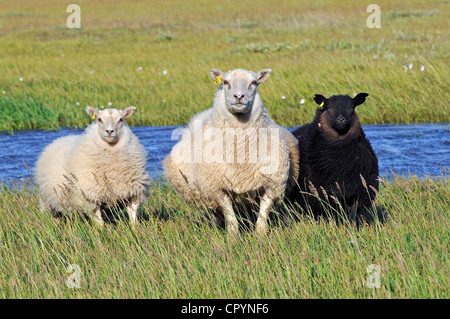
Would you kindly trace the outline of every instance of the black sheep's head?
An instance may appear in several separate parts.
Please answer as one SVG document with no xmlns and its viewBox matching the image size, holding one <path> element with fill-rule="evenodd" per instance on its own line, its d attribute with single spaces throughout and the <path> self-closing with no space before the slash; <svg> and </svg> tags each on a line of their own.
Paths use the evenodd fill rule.
<svg viewBox="0 0 450 319">
<path fill-rule="evenodd" d="M 323 95 L 317 94 L 315 95 L 314 100 L 317 104 L 323 108 L 328 114 L 327 118 L 329 126 L 335 130 L 338 134 L 343 135 L 347 133 L 353 122 L 354 119 L 355 107 L 365 102 L 366 97 L 370 94 L 364 93 L 359 93 L 353 98 L 347 95 L 334 95 L 327 99 Z"/>
</svg>

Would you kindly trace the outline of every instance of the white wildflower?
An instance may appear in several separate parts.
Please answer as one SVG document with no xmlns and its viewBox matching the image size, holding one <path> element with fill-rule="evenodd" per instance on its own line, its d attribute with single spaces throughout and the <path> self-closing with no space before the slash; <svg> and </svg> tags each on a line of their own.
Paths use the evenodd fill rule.
<svg viewBox="0 0 450 319">
<path fill-rule="evenodd" d="M 140 66 L 136 69 L 139 71 L 143 69 L 143 68 L 144 67 Z"/>
<path fill-rule="evenodd" d="M 21 83 L 23 81 L 23 77 L 20 77 L 19 80 Z"/>
<path fill-rule="evenodd" d="M 425 66 L 423 65 L 421 65 L 420 70 L 420 71 L 424 71 L 425 70 Z"/>
<path fill-rule="evenodd" d="M 283 99 L 283 100 L 287 98 L 283 95 L 282 97 L 281 95 L 281 99 Z"/>
<path fill-rule="evenodd" d="M 304 98 L 303 100 L 302 98 L 300 101 L 300 104 L 304 104 L 305 102 Z"/>
<path fill-rule="evenodd" d="M 163 72 L 163 75 L 166 75 L 167 73 L 167 71 L 165 69 Z"/>
<path fill-rule="evenodd" d="M 412 69 L 413 65 L 413 63 L 409 63 L 408 67 L 410 68 L 408 69 Z"/>
</svg>

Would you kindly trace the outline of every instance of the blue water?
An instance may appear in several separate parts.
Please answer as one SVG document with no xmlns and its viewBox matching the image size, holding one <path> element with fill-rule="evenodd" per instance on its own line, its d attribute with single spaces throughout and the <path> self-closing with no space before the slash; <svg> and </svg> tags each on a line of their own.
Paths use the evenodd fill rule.
<svg viewBox="0 0 450 319">
<path fill-rule="evenodd" d="M 380 175 L 387 177 L 392 177 L 391 169 L 396 175 L 416 175 L 420 177 L 431 176 L 441 176 L 443 172 L 442 168 L 450 169 L 450 124 L 419 124 L 411 125 L 404 124 L 400 125 L 367 125 L 362 127 L 371 143 L 379 161 Z M 18 131 L 11 135 L 0 131 L 0 181 L 20 180 L 32 177 L 32 171 L 38 156 L 45 146 L 58 137 L 73 134 L 80 134 L 83 130 L 64 129 L 56 131 L 46 131 L 38 130 Z M 148 152 L 148 168 L 150 173 L 155 176 L 162 172 L 161 162 L 170 151 L 177 140 L 171 140 L 171 135 L 176 126 L 167 126 L 165 127 L 135 127 L 131 129 L 138 136 Z"/>
</svg>

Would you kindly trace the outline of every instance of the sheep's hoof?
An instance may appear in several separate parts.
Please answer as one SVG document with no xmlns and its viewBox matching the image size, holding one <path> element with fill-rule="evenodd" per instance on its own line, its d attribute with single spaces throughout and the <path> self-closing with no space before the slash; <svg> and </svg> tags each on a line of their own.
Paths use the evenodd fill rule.
<svg viewBox="0 0 450 319">
<path fill-rule="evenodd" d="M 100 220 L 96 218 L 94 218 L 95 224 L 96 225 L 100 227 L 103 227 L 104 225 L 104 221 L 102 220 Z"/>
<path fill-rule="evenodd" d="M 101 227 L 104 226 L 104 221 L 101 215 L 101 211 L 99 210 L 95 212 L 93 216 L 93 220 L 94 220 L 96 225 Z"/>
<path fill-rule="evenodd" d="M 230 235 L 235 236 L 239 235 L 239 230 L 235 227 L 229 227 L 227 230 Z"/>
<path fill-rule="evenodd" d="M 258 220 L 256 224 L 256 233 L 260 236 L 266 236 L 268 233 L 268 228 L 267 221 Z"/>
<path fill-rule="evenodd" d="M 227 227 L 227 232 L 230 239 L 230 240 L 235 241 L 239 236 L 239 232 L 238 227 L 234 226 L 235 225 L 231 225 Z"/>
<path fill-rule="evenodd" d="M 132 226 L 130 227 L 134 227 L 137 223 L 137 218 L 135 214 L 134 216 L 130 216 L 129 219 L 129 224 Z"/>
</svg>

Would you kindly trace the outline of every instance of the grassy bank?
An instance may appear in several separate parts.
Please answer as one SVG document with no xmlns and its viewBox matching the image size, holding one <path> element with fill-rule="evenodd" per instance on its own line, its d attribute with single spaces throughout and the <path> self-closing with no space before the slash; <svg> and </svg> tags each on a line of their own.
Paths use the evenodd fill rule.
<svg viewBox="0 0 450 319">
<path fill-rule="evenodd" d="M 267 239 L 259 240 L 252 232 L 243 231 L 240 240 L 230 243 L 224 230 L 208 223 L 200 212 L 190 208 L 166 184 L 154 184 L 148 204 L 144 208 L 146 218 L 141 220 L 133 232 L 125 220 L 119 221 L 116 226 L 110 224 L 100 229 L 86 221 L 58 222 L 48 215 L 39 213 L 36 188 L 23 183 L 7 189 L 3 184 L 0 194 L 0 239 L 1 247 L 0 298 L 236 298 L 449 298 L 449 225 L 450 189 L 448 177 L 440 179 L 397 178 L 389 182 L 383 182 L 376 204 L 390 214 L 387 222 L 357 229 L 353 226 L 314 221 L 302 216 L 298 222 L 288 218 L 284 223 L 272 223 Z M 381 288 L 369 289 L 366 285 L 369 274 L 366 269 L 371 264 L 379 265 Z M 70 264 L 78 265 L 80 272 L 80 288 L 68 288 L 66 281 L 71 274 L 65 271 Z"/>
<path fill-rule="evenodd" d="M 366 104 L 358 108 L 363 123 L 449 122 L 448 103 L 449 46 L 448 37 L 448 6 L 445 2 L 417 1 L 380 1 L 382 24 L 380 29 L 367 29 L 366 4 L 356 1 L 317 2 L 264 0 L 256 5 L 254 1 L 231 1 L 216 3 L 208 1 L 132 1 L 78 1 L 81 8 L 81 29 L 68 29 L 65 24 L 68 15 L 65 8 L 73 1 L 41 0 L 25 0 L 18 2 L 9 1 L 0 7 L 0 43 L 2 50 L 0 61 L 0 131 L 37 128 L 82 127 L 90 121 L 84 110 L 86 105 L 113 107 L 137 106 L 138 112 L 130 121 L 130 125 L 153 125 L 184 124 L 195 113 L 211 106 L 215 86 L 207 73 L 212 68 L 228 69 L 239 67 L 255 70 L 271 68 L 273 72 L 268 82 L 263 84 L 259 90 L 270 113 L 276 121 L 285 126 L 294 126 L 311 120 L 315 107 L 311 97 L 316 93 L 327 95 L 344 93 L 352 95 L 361 91 L 368 92 L 370 96 Z M 411 63 L 413 67 L 405 71 L 403 67 Z"/>
</svg>

